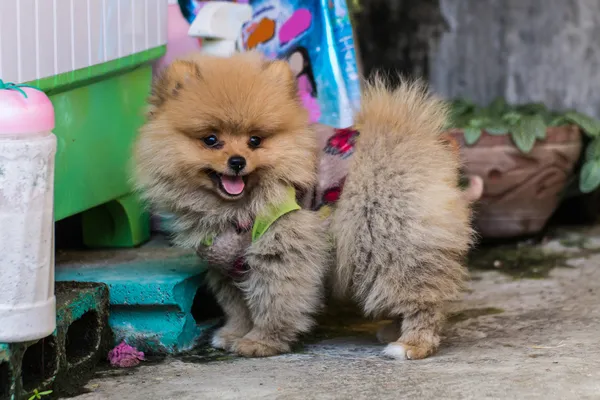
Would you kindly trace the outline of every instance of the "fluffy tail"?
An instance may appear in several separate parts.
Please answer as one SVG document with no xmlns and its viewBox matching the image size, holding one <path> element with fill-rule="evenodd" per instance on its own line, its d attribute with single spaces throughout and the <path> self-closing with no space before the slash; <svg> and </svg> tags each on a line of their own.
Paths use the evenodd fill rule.
<svg viewBox="0 0 600 400">
<path fill-rule="evenodd" d="M 438 137 L 442 131 L 447 120 L 448 110 L 446 103 L 439 99 L 430 95 L 422 81 L 417 80 L 412 82 L 403 81 L 395 90 L 390 90 L 382 78 L 378 77 L 368 83 L 364 89 L 361 101 L 361 108 L 355 118 L 357 127 L 361 130 L 361 141 L 369 140 L 369 136 L 378 135 L 380 130 L 386 130 L 391 136 L 400 138 L 409 135 L 424 135 L 432 137 Z"/>
<path fill-rule="evenodd" d="M 440 135 L 445 124 L 447 112 L 444 102 L 428 94 L 423 84 L 403 82 L 396 90 L 389 90 L 379 78 L 366 87 L 362 101 L 362 108 L 356 119 L 360 134 L 346 183 L 335 214 L 332 227 L 337 247 L 337 266 L 335 272 L 335 281 L 338 294 L 350 295 L 361 303 L 366 314 L 376 315 L 385 314 L 395 316 L 406 311 L 406 305 L 429 304 L 455 298 L 461 289 L 466 275 L 461 259 L 468 249 L 473 234 L 470 227 L 468 202 L 463 198 L 458 187 L 459 159 Z"/>
</svg>

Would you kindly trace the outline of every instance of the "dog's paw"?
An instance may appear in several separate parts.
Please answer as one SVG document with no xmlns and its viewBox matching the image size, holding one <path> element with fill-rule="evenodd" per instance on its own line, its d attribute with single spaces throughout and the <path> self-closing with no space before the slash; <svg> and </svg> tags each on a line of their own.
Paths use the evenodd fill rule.
<svg viewBox="0 0 600 400">
<path fill-rule="evenodd" d="M 215 332 L 211 340 L 211 345 L 213 348 L 231 351 L 233 344 L 243 336 L 243 334 L 238 334 L 235 332 L 221 328 Z"/>
<path fill-rule="evenodd" d="M 407 358 L 406 350 L 402 344 L 398 343 L 389 343 L 385 348 L 382 353 L 384 357 L 400 360 L 406 360 Z"/>
<path fill-rule="evenodd" d="M 267 357 L 276 355 L 287 352 L 290 350 L 289 346 L 281 343 L 267 342 L 266 341 L 254 340 L 246 338 L 242 338 L 234 342 L 232 347 L 232 351 L 244 357 Z"/>
<path fill-rule="evenodd" d="M 434 349 L 430 346 L 414 346 L 408 345 L 404 343 L 398 342 L 392 342 L 386 346 L 386 347 L 383 351 L 384 356 L 398 360 L 414 360 L 423 359 L 427 357 L 433 353 Z"/>
<path fill-rule="evenodd" d="M 218 349 L 227 350 L 229 346 L 229 345 L 225 339 L 220 335 L 216 334 L 214 334 L 211 340 L 211 345 L 213 348 Z"/>
</svg>

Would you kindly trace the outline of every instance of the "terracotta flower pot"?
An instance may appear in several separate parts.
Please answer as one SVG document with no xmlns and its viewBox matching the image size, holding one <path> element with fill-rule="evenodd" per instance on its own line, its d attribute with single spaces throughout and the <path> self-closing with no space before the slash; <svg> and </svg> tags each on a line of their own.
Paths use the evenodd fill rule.
<svg viewBox="0 0 600 400">
<path fill-rule="evenodd" d="M 481 235 L 487 238 L 503 238 L 530 235 L 540 231 L 559 204 L 561 194 L 573 172 L 574 166 L 580 156 L 582 145 L 582 140 L 579 128 L 575 126 L 549 127 L 545 141 L 538 141 L 530 153 L 526 154 L 519 151 L 512 141 L 509 135 L 493 136 L 484 132 L 478 142 L 472 146 L 466 146 L 462 130 L 453 130 L 448 133 L 458 141 L 467 174 L 480 176 L 484 181 L 484 194 L 475 209 L 475 225 Z"/>
</svg>

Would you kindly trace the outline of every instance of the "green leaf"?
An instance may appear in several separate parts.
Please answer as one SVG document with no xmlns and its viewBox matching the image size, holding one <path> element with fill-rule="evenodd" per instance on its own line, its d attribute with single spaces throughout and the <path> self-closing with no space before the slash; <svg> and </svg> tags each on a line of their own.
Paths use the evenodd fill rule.
<svg viewBox="0 0 600 400">
<path fill-rule="evenodd" d="M 458 118 L 472 113 L 475 108 L 475 106 L 473 103 L 460 99 L 449 102 L 450 114 L 451 118 Z"/>
<path fill-rule="evenodd" d="M 490 125 L 485 127 L 485 130 L 488 134 L 493 135 L 503 135 L 507 134 L 510 130 L 508 125 L 499 122 L 497 123 L 493 123 Z"/>
<path fill-rule="evenodd" d="M 468 122 L 471 118 L 475 107 L 473 104 L 463 100 L 456 100 L 450 103 L 449 121 L 448 122 L 450 127 L 461 127 L 468 124 Z"/>
<path fill-rule="evenodd" d="M 516 129 L 512 132 L 511 136 L 514 143 L 521 152 L 525 153 L 529 153 L 532 149 L 535 144 L 536 139 L 536 135 L 533 126 L 532 118 L 523 118 L 520 123 L 516 127 Z"/>
<path fill-rule="evenodd" d="M 553 117 L 547 125 L 555 127 L 569 125 L 571 122 L 568 118 L 562 115 L 558 115 L 560 116 L 553 116 Z"/>
<path fill-rule="evenodd" d="M 493 116 L 500 116 L 506 111 L 507 107 L 508 107 L 506 102 L 503 98 L 499 97 L 498 97 L 489 105 L 488 110 L 489 108 L 489 113 Z"/>
<path fill-rule="evenodd" d="M 592 137 L 596 137 L 600 136 L 600 121 L 597 120 L 584 114 L 572 111 L 565 114 L 565 117 L 571 122 L 577 125 L 585 132 Z"/>
<path fill-rule="evenodd" d="M 466 144 L 470 146 L 474 144 L 478 141 L 482 134 L 482 133 L 481 129 L 473 127 L 468 127 L 464 129 L 464 135 Z"/>
<path fill-rule="evenodd" d="M 600 160 L 600 138 L 596 138 L 591 142 L 589 143 L 586 149 L 585 158 L 586 161 L 599 160 Z"/>
<path fill-rule="evenodd" d="M 534 134 L 536 138 L 542 140 L 546 139 L 547 129 L 546 125 L 542 116 L 538 115 L 533 116 L 529 116 L 523 117 L 522 122 L 526 127 L 526 129 L 531 130 Z"/>
<path fill-rule="evenodd" d="M 546 105 L 542 103 L 531 103 L 527 104 L 521 105 L 517 107 L 518 112 L 525 114 L 531 115 L 542 114 L 546 114 L 548 111 Z"/>
<path fill-rule="evenodd" d="M 53 390 L 51 390 L 40 392 L 36 389 L 34 389 L 33 394 L 28 400 L 40 400 L 43 398 L 40 396 L 44 396 L 49 395 L 53 393 Z"/>
<path fill-rule="evenodd" d="M 462 113 L 466 113 L 464 112 L 470 111 L 475 108 L 475 106 L 472 102 L 462 99 L 457 99 L 450 102 L 450 107 L 453 112 Z"/>
<path fill-rule="evenodd" d="M 579 184 L 580 189 L 582 193 L 589 193 L 595 190 L 600 184 L 600 160 L 593 160 L 585 162 L 583 166 L 581 172 Z"/>
<path fill-rule="evenodd" d="M 506 113 L 502 116 L 502 120 L 506 122 L 510 125 L 514 125 L 519 123 L 522 117 L 521 114 L 518 113 L 514 111 L 513 111 Z"/>
<path fill-rule="evenodd" d="M 473 128 L 476 128 L 481 129 L 486 123 L 487 122 L 485 118 L 479 117 L 475 117 L 469 122 L 469 126 Z"/>
</svg>

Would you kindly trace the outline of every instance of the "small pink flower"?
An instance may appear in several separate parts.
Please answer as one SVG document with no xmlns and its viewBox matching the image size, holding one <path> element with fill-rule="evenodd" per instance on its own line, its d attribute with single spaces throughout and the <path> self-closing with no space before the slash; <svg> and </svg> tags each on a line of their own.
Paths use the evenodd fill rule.
<svg viewBox="0 0 600 400">
<path fill-rule="evenodd" d="M 108 359 L 113 367 L 119 367 L 124 368 L 133 367 L 139 365 L 140 361 L 145 360 L 145 356 L 143 352 L 139 351 L 135 348 L 130 346 L 124 342 L 122 342 L 108 353 Z"/>
</svg>

